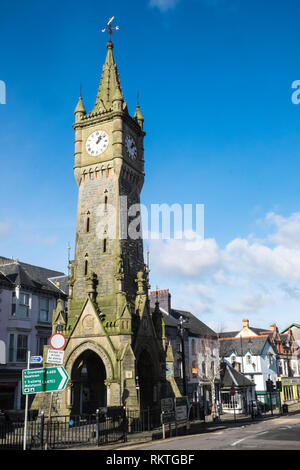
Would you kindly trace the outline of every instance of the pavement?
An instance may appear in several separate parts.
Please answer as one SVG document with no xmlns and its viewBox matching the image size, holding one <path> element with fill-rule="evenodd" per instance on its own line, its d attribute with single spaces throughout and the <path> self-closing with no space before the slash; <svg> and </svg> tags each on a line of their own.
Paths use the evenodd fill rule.
<svg viewBox="0 0 300 470">
<path fill-rule="evenodd" d="M 107 445 L 95 446 L 78 446 L 69 448 L 63 450 L 103 450 L 107 451 L 112 450 L 124 449 L 133 445 L 147 443 L 155 441 L 157 442 L 176 437 L 185 436 L 217 431 L 231 427 L 240 426 L 253 422 L 250 416 L 247 417 L 239 415 L 234 416 L 230 414 L 222 414 L 219 421 L 214 421 L 212 416 L 206 416 L 205 421 L 199 420 L 191 421 L 188 426 L 184 423 L 178 424 L 176 429 L 174 423 L 172 426 L 166 425 L 165 430 L 165 439 L 163 439 L 162 427 L 155 430 L 131 434 L 128 434 L 126 442 L 119 442 Z M 273 415 L 270 413 L 255 417 L 254 420 L 255 422 L 273 419 L 283 416 L 278 410 L 274 410 Z M 296 414 L 300 413 L 300 403 L 295 403 L 297 404 L 288 405 L 288 414 Z"/>
</svg>

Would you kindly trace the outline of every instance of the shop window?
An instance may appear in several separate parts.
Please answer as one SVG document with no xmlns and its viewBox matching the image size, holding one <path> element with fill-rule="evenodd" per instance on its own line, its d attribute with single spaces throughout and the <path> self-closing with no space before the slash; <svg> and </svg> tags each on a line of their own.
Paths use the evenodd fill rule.
<svg viewBox="0 0 300 470">
<path fill-rule="evenodd" d="M 28 336 L 23 334 L 10 334 L 9 337 L 9 362 L 26 362 L 27 360 L 28 342 Z"/>
</svg>

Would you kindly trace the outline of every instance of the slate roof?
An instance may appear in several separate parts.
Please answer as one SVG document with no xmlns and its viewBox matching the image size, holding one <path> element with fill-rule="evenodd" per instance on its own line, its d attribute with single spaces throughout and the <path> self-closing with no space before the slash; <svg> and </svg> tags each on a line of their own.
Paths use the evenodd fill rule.
<svg viewBox="0 0 300 470">
<path fill-rule="evenodd" d="M 0 272 L 0 284 L 1 286 L 12 287 L 13 284 L 12 283 L 4 274 Z"/>
<path fill-rule="evenodd" d="M 193 314 L 189 312 L 176 309 L 171 309 L 171 315 L 177 319 L 179 319 L 181 315 L 184 318 L 188 320 L 189 321 L 185 325 L 190 334 L 190 335 L 194 335 L 196 336 L 200 335 L 203 336 L 207 336 L 217 338 L 217 333 L 214 331 L 200 320 L 194 315 Z"/>
<path fill-rule="evenodd" d="M 244 387 L 255 386 L 255 384 L 241 373 L 234 369 L 229 363 L 225 362 L 224 361 L 221 365 L 220 374 L 221 386 L 225 388 L 231 388 L 232 386 L 239 387 Z"/>
<path fill-rule="evenodd" d="M 267 336 L 272 342 L 272 340 L 276 342 L 278 333 L 277 331 L 270 330 L 266 329 L 258 328 L 251 327 L 250 330 L 254 332 L 257 336 L 258 337 L 263 337 Z M 227 338 L 233 338 L 239 334 L 241 330 L 237 331 L 229 332 L 225 332 L 219 333 L 219 337 L 220 339 Z M 280 340 L 281 340 L 283 344 L 288 343 L 290 342 L 291 338 L 290 332 L 288 331 L 285 333 L 280 333 Z M 249 340 L 249 336 L 248 336 L 244 338 Z M 252 335 L 251 338 L 255 338 Z"/>
<path fill-rule="evenodd" d="M 165 324 L 165 326 L 170 327 L 172 327 L 177 328 L 179 324 L 179 321 L 174 318 L 167 313 L 161 308 L 160 309 L 161 313 L 162 312 Z M 154 307 L 150 307 L 150 310 L 151 314 L 153 313 L 154 309 Z"/>
<path fill-rule="evenodd" d="M 300 324 L 294 323 L 293 323 L 290 325 L 281 332 L 281 334 L 283 334 L 287 331 L 293 327 L 300 328 Z"/>
<path fill-rule="evenodd" d="M 229 357 L 233 353 L 239 356 L 245 355 L 249 350 L 252 355 L 256 355 L 260 356 L 264 349 L 267 342 L 272 346 L 270 341 L 268 335 L 263 336 L 255 336 L 240 338 L 233 338 L 219 339 L 220 349 L 220 357 Z M 249 339 L 251 339 L 251 344 L 249 344 Z"/>
<path fill-rule="evenodd" d="M 239 331 L 223 332 L 218 333 L 219 338 L 220 338 L 227 337 L 225 338 L 233 337 L 239 334 L 241 330 L 237 330 Z M 271 331 L 269 330 L 268 330 L 260 328 L 249 327 L 249 329 L 258 335 L 263 334 L 267 334 L 265 333 Z"/>
<path fill-rule="evenodd" d="M 185 329 L 188 330 L 190 336 L 207 336 L 217 338 L 217 334 L 210 328 L 190 312 L 176 309 L 171 309 L 170 315 L 161 308 L 160 308 L 161 312 L 162 310 L 165 326 L 177 328 L 180 323 L 179 320 L 180 316 L 189 321 L 185 325 Z M 154 307 L 150 307 L 151 313 L 154 311 Z"/>
<path fill-rule="evenodd" d="M 20 286 L 26 289 L 42 291 L 58 295 L 65 292 L 50 281 L 50 278 L 54 278 L 59 277 L 61 280 L 68 277 L 64 273 L 37 266 L 3 257 L 0 257 L 0 284 L 6 283 L 7 287 L 10 282 L 10 287 Z"/>
</svg>

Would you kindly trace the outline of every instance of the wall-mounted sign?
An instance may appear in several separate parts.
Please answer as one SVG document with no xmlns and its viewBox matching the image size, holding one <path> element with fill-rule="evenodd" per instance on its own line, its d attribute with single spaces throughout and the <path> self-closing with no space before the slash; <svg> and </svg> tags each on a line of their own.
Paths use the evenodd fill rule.
<svg viewBox="0 0 300 470">
<path fill-rule="evenodd" d="M 61 350 L 48 349 L 47 354 L 47 358 L 46 363 L 51 364 L 63 364 L 64 358 L 64 352 L 65 351 Z"/>
</svg>

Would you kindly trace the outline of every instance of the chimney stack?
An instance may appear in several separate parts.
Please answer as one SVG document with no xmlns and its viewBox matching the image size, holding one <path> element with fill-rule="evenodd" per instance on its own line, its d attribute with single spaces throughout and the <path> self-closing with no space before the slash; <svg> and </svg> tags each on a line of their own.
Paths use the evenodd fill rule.
<svg viewBox="0 0 300 470">
<path fill-rule="evenodd" d="M 164 290 L 152 291 L 149 293 L 150 299 L 150 306 L 154 308 L 155 306 L 156 300 L 158 300 L 159 304 L 159 306 L 170 314 L 171 310 L 171 294 L 170 294 L 168 289 Z"/>
</svg>

